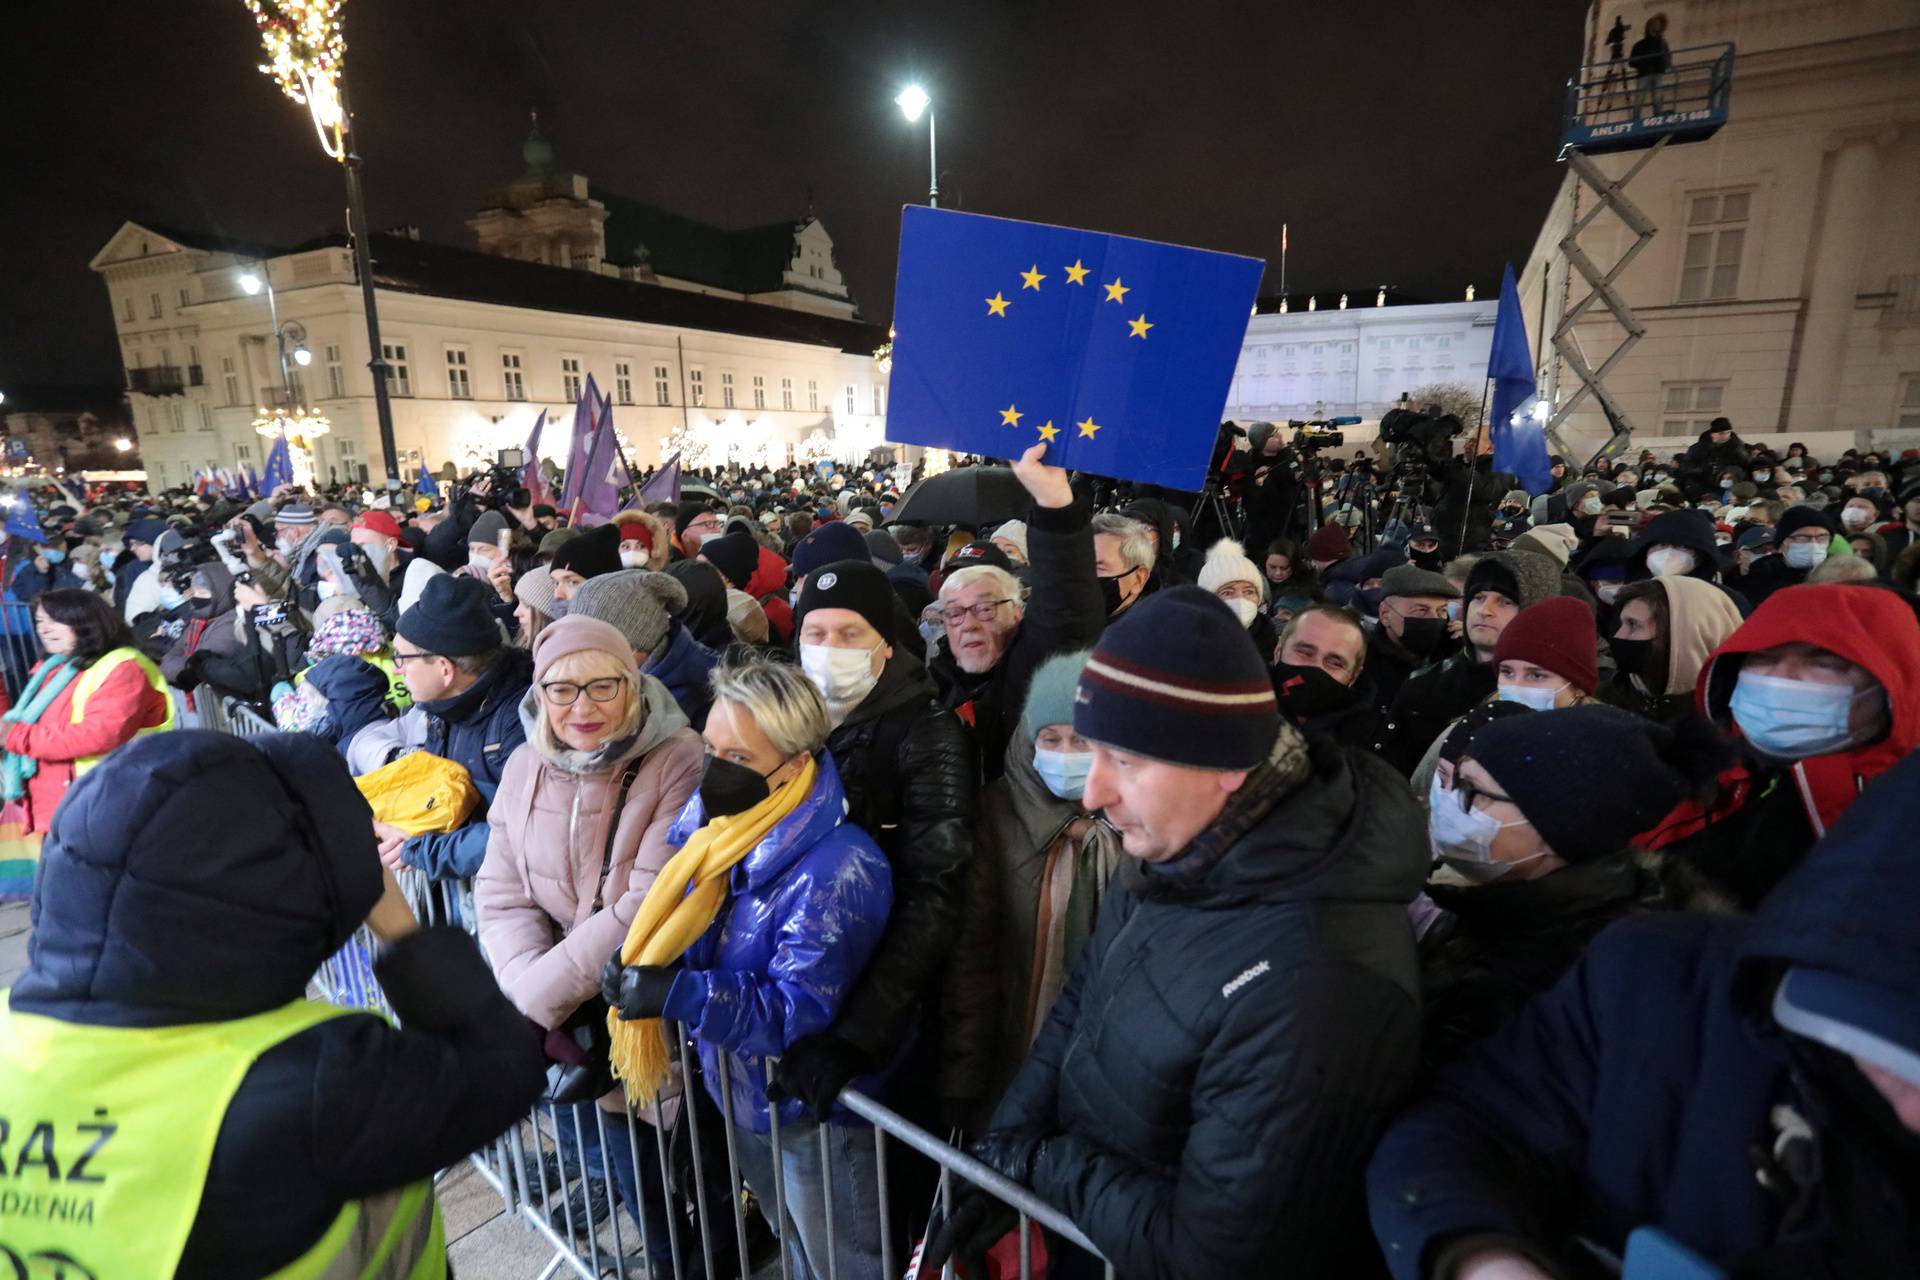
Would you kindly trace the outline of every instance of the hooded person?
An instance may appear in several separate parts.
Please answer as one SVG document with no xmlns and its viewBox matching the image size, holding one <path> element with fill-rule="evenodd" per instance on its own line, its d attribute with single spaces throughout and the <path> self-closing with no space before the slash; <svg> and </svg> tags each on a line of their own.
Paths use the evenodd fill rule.
<svg viewBox="0 0 1920 1280">
<path fill-rule="evenodd" d="M 1657 514 L 1634 539 L 1625 566 L 1626 580 L 1683 576 L 1720 586 L 1722 555 L 1713 521 L 1695 508 Z M 1745 595 L 1721 585 L 1742 615 L 1752 612 Z"/>
<path fill-rule="evenodd" d="M 687 608 L 687 591 L 675 574 L 625 570 L 588 581 L 571 603 L 569 616 L 576 613 L 606 621 L 625 636 L 642 671 L 663 684 L 697 732 L 704 725 L 711 702 L 710 678 L 719 654 L 700 643 L 676 617 Z"/>
<path fill-rule="evenodd" d="M 1146 530 L 1153 548 L 1152 589 L 1192 582 L 1194 576 L 1188 571 L 1186 551 L 1178 527 L 1178 517 L 1170 504 L 1155 498 L 1138 498 L 1121 509 L 1119 514 L 1138 523 Z"/>
<path fill-rule="evenodd" d="M 1210 547 L 1197 575 L 1197 585 L 1223 599 L 1247 628 L 1257 650 L 1266 655 L 1272 654 L 1277 643 L 1277 631 L 1264 609 L 1267 585 L 1265 576 L 1246 554 L 1240 543 L 1231 539 L 1222 539 Z"/>
<path fill-rule="evenodd" d="M 1753 911 L 1857 799 L 1867 785 L 1920 743 L 1920 626 L 1910 605 L 1890 589 L 1859 585 L 1807 585 L 1776 592 L 1707 659 L 1697 685 L 1700 709 L 1739 744 L 1742 758 L 1724 773 L 1711 800 L 1681 805 L 1647 833 L 1641 843 L 1656 854 L 1656 865 L 1672 901 L 1683 907 Z"/>
<path fill-rule="evenodd" d="M 645 569 L 657 571 L 664 569 L 672 552 L 672 528 L 666 521 L 645 511 L 625 510 L 616 514 L 610 522 L 620 530 L 617 553 L 622 567 L 628 569 Z"/>
<path fill-rule="evenodd" d="M 188 730 L 143 737 L 114 753 L 72 788 L 41 854 L 30 956 L 0 1015 L 0 1115 L 38 1117 L 45 1133 L 81 1133 L 64 1162 L 61 1196 L 77 1194 L 86 1211 L 13 1219 L 6 1230 L 10 1248 L 84 1265 L 93 1274 L 197 1277 L 286 1274 L 446 1276 L 445 1243 L 430 1179 L 525 1116 L 544 1080 L 539 1039 L 493 984 L 474 941 L 458 928 L 421 928 L 376 856 L 368 808 L 337 756 L 323 743 L 295 734 L 250 738 Z M 385 945 L 373 969 L 398 1022 L 305 999 L 311 976 L 364 922 Z M 52 1138 L 19 1176 L 54 1176 Z"/>
<path fill-rule="evenodd" d="M 938 1027 L 940 983 L 959 929 L 962 888 L 973 852 L 979 761 L 972 734 L 956 714 L 940 705 L 935 684 L 918 658 L 898 644 L 897 598 L 884 572 L 866 560 L 847 560 L 816 569 L 804 581 L 794 615 L 798 662 L 825 702 L 829 728 L 826 744 L 844 788 L 847 819 L 872 835 L 891 867 L 892 917 L 886 938 L 828 1029 L 793 1044 L 776 1069 L 775 1089 L 806 1100 L 823 1119 L 847 1081 L 888 1065 L 922 1019 Z M 985 1094 L 945 1098 L 930 1034 L 903 1067 L 897 1092 L 916 1118 L 931 1127 L 985 1101 Z"/>
<path fill-rule="evenodd" d="M 1533 525 L 1529 514 L 1534 498 L 1523 488 L 1517 488 L 1504 493 L 1495 512 L 1494 532 L 1497 538 L 1508 542 L 1528 532 Z"/>
<path fill-rule="evenodd" d="M 731 641 L 731 631 L 726 618 L 726 578 L 712 565 L 698 558 L 671 563 L 666 572 L 680 583 L 687 595 L 687 605 L 675 616 L 699 641 L 716 652 L 722 652 Z"/>
<path fill-rule="evenodd" d="M 1905 855 L 1920 817 L 1920 757 L 1909 756 L 1866 792 L 1751 919 L 1663 913 L 1620 922 L 1598 936 L 1562 980 L 1436 1077 L 1381 1138 L 1368 1176 L 1373 1227 L 1395 1280 L 1475 1274 L 1523 1277 L 1579 1273 L 1595 1257 L 1647 1252 L 1652 1273 L 1674 1274 L 1773 1277 L 1906 1277 L 1920 1274 L 1915 1158 L 1920 1075 L 1920 861 Z"/>
<path fill-rule="evenodd" d="M 355 737 L 367 727 L 384 723 L 394 715 L 388 674 L 362 657 L 338 654 L 321 658 L 306 674 L 304 682 L 322 701 L 325 711 L 317 724 L 304 729 L 332 745 L 345 758 Z"/>
<path fill-rule="evenodd" d="M 489 848 L 473 887 L 480 939 L 502 991 L 529 1020 L 550 1031 L 560 1028 L 599 993 L 601 969 L 621 944 L 646 894 L 671 856 L 668 829 L 700 784 L 704 755 L 701 742 L 663 684 L 638 670 L 627 638 L 608 623 L 573 612 L 544 630 L 533 649 L 533 680 L 517 708 L 525 740 L 510 759 L 488 812 Z M 610 1167 L 631 1220 L 645 1223 L 647 1249 L 658 1257 L 669 1241 L 657 1162 L 633 1160 L 625 1103 L 617 1089 L 598 1101 L 603 1115 L 594 1117 L 592 1098 L 575 1105 L 587 1168 Z"/>
<path fill-rule="evenodd" d="M 1494 692 L 1499 680 L 1492 655 L 1505 628 L 1522 609 L 1559 594 L 1561 587 L 1559 565 L 1551 558 L 1524 552 L 1501 552 L 1480 556 L 1469 572 L 1463 593 L 1461 650 L 1442 661 L 1423 667 L 1406 680 L 1389 711 L 1382 754 L 1410 775 L 1453 721 Z"/>
<path fill-rule="evenodd" d="M 791 604 L 787 588 L 788 565 L 785 559 L 771 547 L 761 544 L 756 547 L 756 561 L 752 572 L 741 590 L 758 604 L 768 630 L 767 642 L 783 646 L 791 642 L 793 624 Z M 733 619 L 734 611 L 730 605 L 728 618 Z"/>
<path fill-rule="evenodd" d="M 1428 861 L 1421 817 L 1403 778 L 1372 754 L 1308 742 L 1280 719 L 1265 664 L 1230 609 L 1196 586 L 1162 590 L 1105 631 L 1077 682 L 1073 726 L 1093 752 L 1082 801 L 1118 831 L 1126 856 L 1104 898 L 1093 934 L 973 1154 L 1073 1220 L 1123 1276 L 1260 1275 L 1279 1256 L 1302 1275 L 1362 1275 L 1361 1175 L 1376 1134 L 1417 1077 L 1418 975 L 1405 907 L 1419 890 Z M 969 1186 L 931 1238 L 923 1266 L 1000 1238 L 1013 1216 Z"/>
<path fill-rule="evenodd" d="M 1431 1070 L 1503 1024 L 1526 1000 L 1550 987 L 1600 930 L 1615 919 L 1658 903 L 1659 883 L 1634 862 L 1631 839 L 1674 806 L 1709 787 L 1730 753 L 1712 728 L 1696 718 L 1668 726 L 1597 704 L 1549 714 L 1510 716 L 1479 725 L 1461 745 L 1452 769 L 1435 772 L 1428 794 L 1429 832 L 1434 854 L 1454 875 L 1447 881 L 1430 881 L 1425 896 L 1436 913 L 1420 935 L 1424 1018 L 1423 1057 Z"/>
<path fill-rule="evenodd" d="M 1811 506 L 1795 506 L 1783 513 L 1774 527 L 1774 540 L 1779 553 L 1756 560 L 1739 582 L 1740 588 L 1756 607 L 1775 592 L 1785 587 L 1804 583 L 1811 570 L 1832 554 L 1846 554 L 1851 548 L 1838 534 L 1837 520 L 1831 510 L 1818 510 Z"/>
<path fill-rule="evenodd" d="M 1118 834 L 1082 805 L 1092 748 L 1073 729 L 1073 703 L 1077 681 L 1090 655 L 1084 652 L 1052 658 L 1035 673 L 1022 719 L 1009 744 L 1004 775 L 982 790 L 978 852 L 969 866 L 962 931 L 946 981 L 942 1096 L 999 1099 L 1019 1068 L 1092 933 L 1102 899 L 1122 857 Z"/>
<path fill-rule="evenodd" d="M 1668 576 L 1632 583 L 1619 593 L 1612 614 L 1618 621 L 1607 642 L 1617 671 L 1600 689 L 1601 700 L 1666 723 L 1695 713 L 1695 689 L 1705 660 L 1742 626 L 1742 618 L 1730 595 L 1716 584 L 1685 576 Z"/>
</svg>

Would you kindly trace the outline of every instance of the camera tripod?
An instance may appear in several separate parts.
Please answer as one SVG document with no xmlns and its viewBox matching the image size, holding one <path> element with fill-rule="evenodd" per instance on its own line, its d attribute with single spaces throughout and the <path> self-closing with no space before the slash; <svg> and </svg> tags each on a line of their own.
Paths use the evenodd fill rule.
<svg viewBox="0 0 1920 1280">
<path fill-rule="evenodd" d="M 1202 539 L 1200 535 L 1204 527 L 1203 516 L 1211 517 L 1220 530 L 1220 537 L 1241 540 L 1244 532 L 1234 514 L 1224 478 L 1218 472 L 1209 472 L 1198 499 L 1189 512 L 1189 526 L 1192 530 L 1196 545 L 1204 546 L 1211 545 L 1211 539 Z"/>
</svg>

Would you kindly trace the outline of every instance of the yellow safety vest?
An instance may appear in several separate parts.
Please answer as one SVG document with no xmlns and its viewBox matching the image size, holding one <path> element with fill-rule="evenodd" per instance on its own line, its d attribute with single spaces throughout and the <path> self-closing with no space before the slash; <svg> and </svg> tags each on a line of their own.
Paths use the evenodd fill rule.
<svg viewBox="0 0 1920 1280">
<path fill-rule="evenodd" d="M 381 671 L 386 677 L 389 686 L 384 700 L 398 713 L 404 713 L 412 707 L 412 699 L 403 676 L 388 653 L 384 650 L 376 653 L 355 655 Z M 293 682 L 296 687 L 306 680 L 311 671 L 309 667 L 295 675 Z"/>
<path fill-rule="evenodd" d="M 166 708 L 165 719 L 158 724 L 139 729 L 134 736 L 172 729 L 175 725 L 175 710 L 169 687 L 157 667 L 142 653 L 132 647 L 123 647 L 108 651 L 76 679 L 70 723 L 76 725 L 82 722 L 88 700 L 119 664 L 131 661 L 143 671 L 150 686 L 160 694 Z M 76 777 L 83 775 L 99 764 L 103 756 L 96 755 L 77 759 L 74 763 Z"/>
<path fill-rule="evenodd" d="M 0 1185 L 0 1274 L 61 1274 L 75 1280 L 129 1280 L 173 1277 L 196 1217 L 217 1137 L 230 1102 L 250 1067 L 266 1051 L 307 1028 L 356 1012 L 309 1000 L 231 1022 L 152 1028 L 95 1027 L 11 1010 L 0 991 L 0 1155 L 10 1174 Z M 429 1181 L 422 1181 L 385 1195 L 347 1203 L 319 1241 L 275 1276 L 277 1280 L 350 1280 L 371 1277 L 439 1280 L 447 1275 L 444 1230 Z"/>
</svg>

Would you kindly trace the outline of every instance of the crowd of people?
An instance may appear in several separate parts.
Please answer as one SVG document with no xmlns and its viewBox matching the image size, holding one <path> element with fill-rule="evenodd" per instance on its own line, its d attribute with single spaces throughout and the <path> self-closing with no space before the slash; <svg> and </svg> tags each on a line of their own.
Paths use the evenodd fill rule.
<svg viewBox="0 0 1920 1280">
<path fill-rule="evenodd" d="M 896 1168 L 885 1221 L 872 1137 L 841 1099 L 849 1086 L 884 1102 L 1062 1210 L 1124 1277 L 1288 1274 L 1494 1280 L 1588 1274 L 1660 1253 L 1733 1277 L 1916 1276 L 1920 1261 L 1920 880 L 1909 858 L 1920 777 L 1920 455 L 1751 447 L 1721 418 L 1681 455 L 1561 461 L 1532 493 L 1431 413 L 1348 459 L 1258 423 L 1219 458 L 1219 503 L 1066 473 L 1038 446 L 1010 464 L 1026 503 L 937 527 L 911 520 L 890 470 L 711 469 L 698 493 L 575 524 L 494 475 L 455 487 L 444 505 L 353 492 L 281 493 L 250 505 L 181 495 L 49 512 L 45 542 L 14 541 L 7 589 L 39 639 L 37 662 L 9 653 L 3 795 L 41 845 L 34 955 L 0 1031 L 10 1065 L 65 1024 L 92 1031 L 262 1019 L 255 1053 L 206 1117 L 205 1197 L 180 1207 L 179 1275 L 265 1273 L 313 1250 L 346 1204 L 415 1195 L 392 1219 L 432 1247 L 417 1181 L 545 1098 L 579 1119 L 563 1149 L 529 1171 L 582 1220 L 624 1210 L 655 1257 L 713 1169 L 669 1182 L 644 1154 L 694 1110 L 739 1128 L 739 1172 L 800 1276 L 879 1276 L 883 1234 L 919 1235 L 933 1192 Z M 402 1027 L 287 1022 L 305 975 L 365 919 L 389 945 L 380 963 Z M 1016 1226 L 1010 1209 L 964 1186 L 927 1234 L 927 1262 L 982 1256 Z M 416 929 L 393 873 L 472 883 L 472 918 Z M 174 729 L 204 699 L 247 705 L 289 735 L 248 741 Z M 231 1227 L 250 1179 L 307 1179 L 272 1215 Z M 418 1143 L 325 1135 L 408 1107 Z M 263 1172 L 261 1144 L 314 1112 L 293 1159 Z M 30 1071 L 0 1086 L 1 1116 L 56 1091 Z M 1099 1275 L 1098 1262 L 1055 1239 L 1050 1275 Z"/>
</svg>

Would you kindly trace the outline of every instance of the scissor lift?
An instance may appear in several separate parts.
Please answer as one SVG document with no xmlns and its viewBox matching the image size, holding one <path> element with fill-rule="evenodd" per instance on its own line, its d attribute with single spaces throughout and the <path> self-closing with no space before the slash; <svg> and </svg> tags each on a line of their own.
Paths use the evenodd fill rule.
<svg viewBox="0 0 1920 1280">
<path fill-rule="evenodd" d="M 1625 195 L 1625 189 L 1668 144 L 1702 141 L 1713 136 L 1727 121 L 1735 50 L 1728 42 L 1675 51 L 1672 69 L 1649 82 L 1637 77 L 1623 59 L 1585 65 L 1569 80 L 1560 156 L 1598 199 L 1572 224 L 1558 246 L 1570 266 L 1589 285 L 1589 293 L 1567 306 L 1551 338 L 1556 353 L 1574 373 L 1581 385 L 1553 410 L 1545 429 L 1550 442 L 1562 456 L 1569 454 L 1558 429 L 1589 393 L 1598 401 L 1612 428 L 1612 437 L 1594 457 L 1616 457 L 1626 449 L 1634 427 L 1630 415 L 1606 389 L 1605 378 L 1646 333 L 1614 283 L 1658 231 L 1653 221 Z M 1637 237 L 1610 267 L 1602 269 L 1579 245 L 1580 234 L 1609 209 Z M 1625 336 L 1596 367 L 1587 360 L 1573 333 L 1577 322 L 1597 302 L 1606 308 Z M 1636 150 L 1643 153 L 1619 179 L 1610 179 L 1593 159 L 1595 155 Z"/>
</svg>

